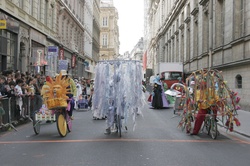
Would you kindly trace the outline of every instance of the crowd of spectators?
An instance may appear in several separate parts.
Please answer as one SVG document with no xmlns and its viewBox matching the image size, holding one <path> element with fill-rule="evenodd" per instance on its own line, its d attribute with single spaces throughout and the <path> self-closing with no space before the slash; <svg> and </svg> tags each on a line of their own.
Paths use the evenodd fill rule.
<svg viewBox="0 0 250 166">
<path fill-rule="evenodd" d="M 15 110 L 11 110 L 11 111 L 14 115 L 13 116 L 14 120 L 18 121 L 23 120 L 27 118 L 31 115 L 28 111 L 28 99 L 30 99 L 30 105 L 33 111 L 40 108 L 42 104 L 42 99 L 40 95 L 40 91 L 45 81 L 45 76 L 42 74 L 31 74 L 28 72 L 22 73 L 18 70 L 14 72 L 14 71 L 9 70 L 11 71 L 5 71 L 0 74 L 0 101 L 7 98 L 11 98 L 15 107 L 10 107 Z M 0 125 L 4 125 L 2 123 L 2 121 Z M 4 114 L 0 115 L 0 116 L 4 116 L 2 115 Z M 6 115 L 6 110 L 5 113 Z"/>
<path fill-rule="evenodd" d="M 3 108 L 5 103 L 1 103 L 4 99 L 8 98 L 12 98 L 15 104 L 11 111 L 13 114 L 14 120 L 21 121 L 31 117 L 33 112 L 40 109 L 43 103 L 42 98 L 40 94 L 41 89 L 44 84 L 46 80 L 46 76 L 42 73 L 32 74 L 28 72 L 23 73 L 19 71 L 13 71 L 5 71 L 0 74 L 0 110 Z M 74 82 L 78 82 L 78 88 L 80 88 L 82 92 L 79 95 L 91 97 L 91 89 L 93 89 L 93 81 L 82 78 L 80 79 L 76 78 Z M 8 111 L 0 111 L 0 127 L 0 129 L 3 124 L 2 118 Z M 30 100 L 30 109 L 28 109 L 28 100 Z"/>
</svg>

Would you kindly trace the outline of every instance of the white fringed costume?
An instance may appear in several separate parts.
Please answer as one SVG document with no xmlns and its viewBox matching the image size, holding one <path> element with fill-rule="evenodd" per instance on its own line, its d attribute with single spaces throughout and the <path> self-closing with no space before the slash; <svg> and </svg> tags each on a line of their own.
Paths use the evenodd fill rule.
<svg viewBox="0 0 250 166">
<path fill-rule="evenodd" d="M 142 71 L 142 65 L 140 61 L 132 60 L 111 60 L 107 61 L 99 61 L 96 67 L 95 74 L 95 85 L 92 103 L 93 117 L 100 118 L 107 117 L 107 127 L 112 126 L 114 118 L 113 117 L 116 112 L 123 116 L 125 125 L 126 127 L 127 120 L 130 114 L 132 116 L 134 125 L 135 127 L 135 118 L 137 114 L 141 114 L 141 107 L 146 103 L 144 94 L 141 88 L 143 76 Z"/>
</svg>

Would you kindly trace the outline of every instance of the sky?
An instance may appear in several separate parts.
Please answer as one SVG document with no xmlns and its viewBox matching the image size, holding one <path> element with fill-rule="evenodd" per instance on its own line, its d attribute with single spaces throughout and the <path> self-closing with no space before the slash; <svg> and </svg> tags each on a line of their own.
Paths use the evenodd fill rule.
<svg viewBox="0 0 250 166">
<path fill-rule="evenodd" d="M 119 17 L 118 21 L 119 31 L 120 49 L 119 53 L 123 55 L 126 51 L 131 51 L 143 35 L 144 23 L 144 0 L 113 0 L 115 8 L 116 7 L 117 8 Z"/>
</svg>

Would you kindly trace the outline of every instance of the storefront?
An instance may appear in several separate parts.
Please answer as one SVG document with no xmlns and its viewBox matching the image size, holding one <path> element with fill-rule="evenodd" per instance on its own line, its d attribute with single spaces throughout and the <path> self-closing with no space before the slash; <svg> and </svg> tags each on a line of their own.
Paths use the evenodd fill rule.
<svg viewBox="0 0 250 166">
<path fill-rule="evenodd" d="M 85 60 L 83 64 L 84 64 L 84 71 L 85 69 L 84 76 L 85 78 L 91 80 L 89 79 L 94 79 L 94 67 L 92 63 L 91 64 L 90 60 Z"/>
<path fill-rule="evenodd" d="M 46 59 L 47 63 L 46 68 L 46 75 L 51 76 L 52 76 L 52 77 L 56 75 L 58 66 L 58 56 L 59 52 L 60 52 L 58 47 L 56 46 L 48 46 L 48 51 Z"/>
<path fill-rule="evenodd" d="M 84 64 L 84 59 L 80 57 L 78 57 L 77 60 L 77 77 L 80 78 L 84 77 L 84 65 L 83 62 Z"/>
<path fill-rule="evenodd" d="M 19 22 L 13 18 L 12 17 L 0 12 L 0 72 L 2 72 L 6 70 L 16 70 L 18 69 L 17 66 L 18 55 L 17 50 L 17 42 L 19 30 Z"/>
<path fill-rule="evenodd" d="M 30 30 L 31 44 L 31 53 L 29 65 L 31 73 L 35 74 L 38 73 L 45 74 L 45 68 L 47 64 L 47 63 L 46 59 L 45 54 L 46 36 L 33 29 Z"/>
<path fill-rule="evenodd" d="M 72 57 L 72 53 L 65 49 L 63 49 L 64 55 L 64 59 L 62 59 L 67 61 L 67 70 L 69 75 L 72 76 L 72 70 L 71 65 L 72 65 L 71 61 Z M 60 72 L 59 70 L 58 72 Z"/>
</svg>

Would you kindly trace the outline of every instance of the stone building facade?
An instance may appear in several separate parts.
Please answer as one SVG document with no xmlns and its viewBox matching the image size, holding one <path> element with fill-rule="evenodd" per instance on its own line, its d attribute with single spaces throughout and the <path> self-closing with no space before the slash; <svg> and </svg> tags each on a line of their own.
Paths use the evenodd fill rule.
<svg viewBox="0 0 250 166">
<path fill-rule="evenodd" d="M 119 56 L 119 44 L 120 46 L 119 37 L 118 18 L 118 12 L 116 8 L 114 7 L 113 0 L 103 0 L 101 1 L 100 10 L 100 27 L 101 25 L 100 32 L 100 60 L 110 60 L 114 59 Z"/>
<path fill-rule="evenodd" d="M 141 38 L 134 47 L 130 53 L 129 59 L 133 60 L 137 60 L 142 61 L 143 59 L 143 53 L 144 45 L 143 40 L 144 42 L 143 38 Z"/>
<path fill-rule="evenodd" d="M 93 9 L 93 34 L 92 38 L 93 44 L 92 57 L 95 62 L 97 62 L 99 60 L 100 44 L 100 0 L 94 0 Z"/>
<path fill-rule="evenodd" d="M 160 0 L 145 0 L 147 6 L 145 6 L 148 18 L 147 21 L 148 23 L 145 27 L 149 30 L 145 32 L 148 38 L 146 48 L 147 52 L 148 68 L 155 69 L 157 62 L 182 62 L 184 67 L 184 73 L 187 75 L 196 70 L 203 68 L 210 68 L 222 70 L 225 81 L 226 79 L 229 87 L 238 92 L 242 99 L 241 104 L 243 107 L 249 109 L 249 103 L 246 99 L 250 97 L 250 84 L 247 83 L 250 78 L 250 74 L 248 74 L 250 59 L 250 1 L 246 0 Z"/>
<path fill-rule="evenodd" d="M 28 71 L 35 74 L 39 72 L 54 76 L 58 72 L 59 61 L 63 60 L 67 61 L 68 73 L 74 77 L 81 77 L 86 75 L 85 67 L 86 63 L 84 63 L 87 58 L 90 62 L 93 60 L 91 56 L 86 56 L 86 49 L 84 44 L 85 40 L 85 18 L 84 11 L 86 6 L 85 1 L 79 0 L 71 1 L 67 0 L 0 0 L 0 20 L 6 21 L 7 27 L 6 27 L 0 29 L 0 38 L 1 42 L 0 53 L 0 72 L 11 69 L 18 70 L 22 72 Z M 95 7 L 99 7 L 100 0 L 94 0 L 90 5 L 92 9 L 95 1 Z M 93 23 L 93 10 L 90 10 L 91 25 Z M 5 49 L 5 43 L 13 43 Z M 94 54 L 99 54 L 98 49 L 96 49 Z M 91 26 L 91 28 L 98 28 L 98 26 Z M 92 41 L 92 34 L 90 34 L 90 41 Z M 100 30 L 92 30 L 97 32 Z M 92 43 L 90 48 L 92 51 Z M 97 18 L 100 16 L 94 16 Z"/>
</svg>

